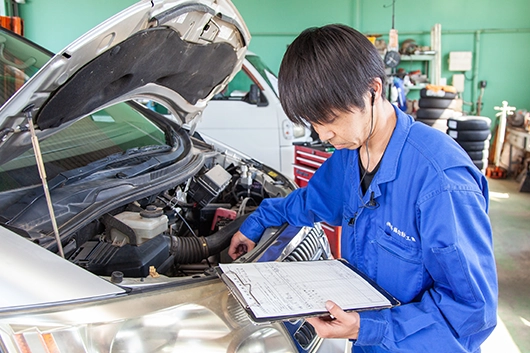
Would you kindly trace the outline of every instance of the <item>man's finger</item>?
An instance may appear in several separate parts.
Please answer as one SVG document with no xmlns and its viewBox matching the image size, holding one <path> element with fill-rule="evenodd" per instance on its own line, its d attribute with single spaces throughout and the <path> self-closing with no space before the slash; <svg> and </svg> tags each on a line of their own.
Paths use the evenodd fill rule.
<svg viewBox="0 0 530 353">
<path fill-rule="evenodd" d="M 228 253 L 231 258 L 235 260 L 240 256 L 250 251 L 255 247 L 255 243 L 247 238 L 244 234 L 239 231 L 233 235 L 230 245 Z"/>
<path fill-rule="evenodd" d="M 236 254 L 238 257 L 243 255 L 248 252 L 248 247 L 244 244 L 240 244 L 237 246 L 236 253 Z"/>
<path fill-rule="evenodd" d="M 348 313 L 347 313 L 340 307 L 335 303 L 332 301 L 328 300 L 325 304 L 326 309 L 330 314 L 333 318 L 340 319 L 347 319 L 348 317 Z"/>
<path fill-rule="evenodd" d="M 231 246 L 229 250 L 229 256 L 231 256 L 234 260 L 241 256 L 242 255 L 248 252 L 248 246 L 245 244 L 241 243 L 233 247 Z"/>
<path fill-rule="evenodd" d="M 229 248 L 228 254 L 233 260 L 237 259 L 238 255 L 238 250 L 240 245 L 231 244 Z"/>
<path fill-rule="evenodd" d="M 306 318 L 306 321 L 310 323 L 314 328 L 318 336 L 322 337 L 323 338 L 332 338 L 333 336 L 333 328 L 332 324 L 334 320 L 331 319 L 330 316 L 323 316 L 319 317 L 316 317 Z"/>
</svg>

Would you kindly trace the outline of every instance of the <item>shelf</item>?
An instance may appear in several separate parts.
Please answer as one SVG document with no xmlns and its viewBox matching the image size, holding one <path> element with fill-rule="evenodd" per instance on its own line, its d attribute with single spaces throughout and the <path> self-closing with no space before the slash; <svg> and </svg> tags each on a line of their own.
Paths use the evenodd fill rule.
<svg viewBox="0 0 530 353">
<path fill-rule="evenodd" d="M 404 87 L 412 91 L 413 90 L 420 90 L 426 87 L 427 84 L 417 84 L 419 85 L 409 86 Z"/>
<path fill-rule="evenodd" d="M 435 59 L 435 54 L 418 54 L 414 55 L 401 55 L 401 61 L 431 61 Z"/>
<path fill-rule="evenodd" d="M 400 58 L 401 63 L 401 68 L 412 68 L 409 63 L 415 62 L 424 64 L 422 72 L 427 76 L 430 83 L 434 85 L 439 85 L 441 80 L 441 24 L 435 24 L 431 29 L 431 35 L 430 50 L 426 51 L 418 51 L 417 54 L 407 55 L 402 54 Z M 407 87 L 411 90 L 416 91 L 425 87 L 422 85 L 418 85 L 414 87 Z"/>
<path fill-rule="evenodd" d="M 433 61 L 437 55 L 433 54 L 421 54 L 409 55 L 401 54 L 400 57 L 400 61 L 420 61 L 418 62 Z M 384 59 L 384 55 L 381 55 L 381 58 Z"/>
</svg>

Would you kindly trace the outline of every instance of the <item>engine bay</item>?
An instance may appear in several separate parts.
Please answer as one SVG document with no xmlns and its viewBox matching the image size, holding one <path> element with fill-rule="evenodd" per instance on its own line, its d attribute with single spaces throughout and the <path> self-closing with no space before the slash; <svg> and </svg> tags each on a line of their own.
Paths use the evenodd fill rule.
<svg viewBox="0 0 530 353">
<path fill-rule="evenodd" d="M 169 189 L 128 203 L 102 215 L 74 233 L 64 249 L 67 259 L 97 275 L 111 276 L 117 272 L 126 277 L 143 277 L 160 274 L 171 277 L 180 276 L 194 276 L 219 263 L 232 261 L 226 253 L 232 236 L 239 228 L 243 221 L 265 198 L 283 196 L 292 191 L 292 183 L 282 176 L 253 160 L 243 160 L 222 152 L 215 152 L 206 162 L 198 173 L 184 182 Z"/>
<path fill-rule="evenodd" d="M 230 148 L 199 134 L 172 125 L 143 107 L 141 112 L 155 120 L 170 142 L 166 144 L 130 148 L 107 156 L 108 151 L 102 149 L 103 159 L 97 145 L 90 154 L 72 160 L 68 151 L 60 153 L 66 157 L 49 162 L 47 166 L 50 170 L 57 169 L 48 182 L 53 213 L 42 188 L 34 179 L 29 185 L 16 188 L 5 188 L 0 193 L 0 224 L 27 239 L 59 255 L 63 253 L 66 259 L 96 275 L 109 276 L 118 271 L 126 278 L 143 278 L 156 273 L 171 277 L 192 276 L 218 264 L 233 261 L 225 254 L 231 238 L 243 221 L 265 198 L 286 196 L 297 187 L 293 182 L 274 170 Z M 38 175 L 32 166 L 25 169 L 12 170 L 8 176 Z M 50 145 L 51 153 L 58 149 L 64 138 L 57 135 L 57 141 Z M 113 131 L 124 129 L 136 131 L 126 124 L 115 127 Z M 73 144 L 72 150 L 84 152 L 82 145 Z M 147 125 L 142 115 L 139 125 L 142 129 Z M 76 167 L 60 171 L 57 166 Z M 86 125 L 88 117 L 79 122 Z M 85 156 L 92 158 L 85 163 Z M 54 222 L 58 229 L 55 233 Z"/>
</svg>

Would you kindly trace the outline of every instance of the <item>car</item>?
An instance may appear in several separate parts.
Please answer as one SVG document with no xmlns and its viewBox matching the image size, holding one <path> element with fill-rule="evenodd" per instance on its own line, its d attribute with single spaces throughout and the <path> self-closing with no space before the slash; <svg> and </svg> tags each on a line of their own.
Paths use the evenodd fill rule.
<svg viewBox="0 0 530 353">
<path fill-rule="evenodd" d="M 236 8 L 227 0 L 154 0 L 138 2 L 88 32 L 56 55 L 6 30 L 0 30 L 0 64 L 2 71 L 0 98 L 0 266 L 0 352 L 139 352 L 172 351 L 229 352 L 342 352 L 344 342 L 319 339 L 310 324 L 302 319 L 256 325 L 214 272 L 217 264 L 232 262 L 225 249 L 242 222 L 265 198 L 286 196 L 297 186 L 284 174 L 193 129 L 195 120 L 211 98 L 220 93 L 241 68 L 251 36 Z M 308 227 L 281 226 L 267 229 L 256 248 L 235 261 L 290 261 L 330 259 L 329 244 L 319 224 Z M 138 102 L 147 99 L 165 107 L 171 114 L 159 114 Z"/>
<path fill-rule="evenodd" d="M 251 52 L 247 52 L 241 69 L 225 89 L 212 97 L 203 113 L 197 130 L 227 144 L 238 150 L 244 151 L 256 159 L 276 169 L 287 176 L 293 178 L 293 165 L 295 156 L 294 149 L 294 144 L 314 141 L 309 127 L 293 124 L 288 118 L 281 107 L 276 76 L 268 67 L 259 56 Z"/>
</svg>

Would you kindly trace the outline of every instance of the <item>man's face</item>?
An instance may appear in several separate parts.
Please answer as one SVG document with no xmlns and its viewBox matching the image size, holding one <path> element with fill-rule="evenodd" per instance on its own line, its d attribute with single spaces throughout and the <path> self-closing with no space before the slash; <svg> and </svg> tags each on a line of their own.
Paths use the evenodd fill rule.
<svg viewBox="0 0 530 353">
<path fill-rule="evenodd" d="M 312 124 L 313 127 L 322 141 L 327 141 L 333 145 L 336 149 L 348 149 L 353 150 L 358 148 L 364 144 L 370 134 L 372 121 L 371 115 L 373 107 L 367 105 L 365 109 L 361 110 L 357 108 L 352 109 L 352 111 L 344 112 L 338 112 L 335 117 L 331 122 L 322 124 Z"/>
</svg>

